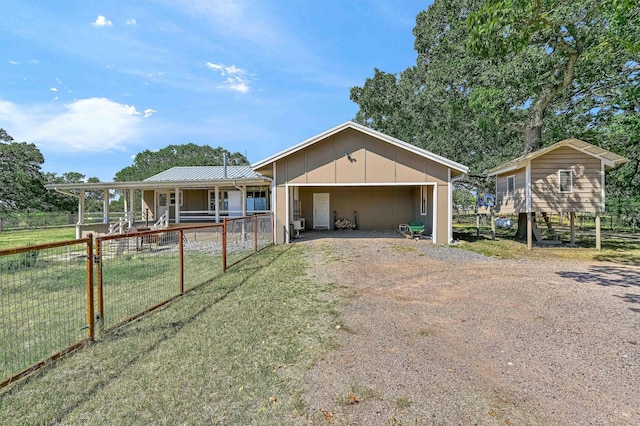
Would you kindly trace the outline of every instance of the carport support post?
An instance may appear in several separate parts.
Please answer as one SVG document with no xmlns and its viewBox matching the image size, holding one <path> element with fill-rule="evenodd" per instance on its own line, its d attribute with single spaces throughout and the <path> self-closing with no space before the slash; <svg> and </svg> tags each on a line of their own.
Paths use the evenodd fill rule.
<svg viewBox="0 0 640 426">
<path fill-rule="evenodd" d="M 596 235 L 596 249 L 601 252 L 601 221 L 600 212 L 596 211 L 595 219 Z"/>
<path fill-rule="evenodd" d="M 532 219 L 532 212 L 528 211 L 530 212 L 527 212 L 527 249 L 530 250 L 532 249 L 532 239 L 533 235 L 532 226 L 533 226 Z"/>
</svg>

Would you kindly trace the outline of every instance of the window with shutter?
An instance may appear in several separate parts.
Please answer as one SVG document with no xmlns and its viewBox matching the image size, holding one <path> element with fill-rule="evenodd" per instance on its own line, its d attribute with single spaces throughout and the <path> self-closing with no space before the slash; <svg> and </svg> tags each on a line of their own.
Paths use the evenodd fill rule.
<svg viewBox="0 0 640 426">
<path fill-rule="evenodd" d="M 559 170 L 559 193 L 572 193 L 572 170 Z"/>
<path fill-rule="evenodd" d="M 507 176 L 507 191 L 506 196 L 510 197 L 514 196 L 515 192 L 515 175 L 511 176 Z"/>
</svg>

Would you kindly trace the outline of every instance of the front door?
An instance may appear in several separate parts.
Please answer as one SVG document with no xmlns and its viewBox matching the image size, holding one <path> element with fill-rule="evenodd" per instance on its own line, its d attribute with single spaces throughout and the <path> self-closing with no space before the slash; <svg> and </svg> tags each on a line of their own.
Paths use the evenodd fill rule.
<svg viewBox="0 0 640 426">
<path fill-rule="evenodd" d="M 313 193 L 313 229 L 330 229 L 330 200 L 329 193 Z"/>
<path fill-rule="evenodd" d="M 158 191 L 156 194 L 156 211 L 155 220 L 159 219 L 163 214 L 168 211 L 169 207 L 170 199 L 170 193 L 167 191 Z"/>
</svg>

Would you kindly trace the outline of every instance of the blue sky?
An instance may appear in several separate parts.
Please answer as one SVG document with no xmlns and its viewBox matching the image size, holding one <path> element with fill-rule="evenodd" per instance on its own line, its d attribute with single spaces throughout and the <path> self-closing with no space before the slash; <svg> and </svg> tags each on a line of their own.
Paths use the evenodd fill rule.
<svg viewBox="0 0 640 426">
<path fill-rule="evenodd" d="M 146 149 L 157 150 L 172 144 L 196 143 L 241 152 L 253 163 L 354 117 L 358 106 L 349 100 L 349 87 L 363 84 L 376 67 L 387 72 L 399 72 L 416 63 L 412 32 L 417 14 L 428 7 L 429 1 L 401 0 L 278 0 L 230 1 L 208 0 L 93 0 L 0 0 L 0 125 L 17 141 L 35 142 L 45 157 L 43 171 L 61 173 L 72 171 L 111 182 L 116 172 L 133 163 L 133 155 Z"/>
</svg>

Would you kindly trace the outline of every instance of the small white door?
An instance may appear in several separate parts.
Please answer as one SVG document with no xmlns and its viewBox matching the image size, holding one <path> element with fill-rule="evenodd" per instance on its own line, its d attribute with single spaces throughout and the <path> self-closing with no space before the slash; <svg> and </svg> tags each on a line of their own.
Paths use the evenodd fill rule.
<svg viewBox="0 0 640 426">
<path fill-rule="evenodd" d="M 157 199 L 156 208 L 156 214 L 155 218 L 156 220 L 160 218 L 169 208 L 169 200 L 170 196 L 169 192 L 157 192 L 156 195 Z"/>
<path fill-rule="evenodd" d="M 330 200 L 329 193 L 313 193 L 313 229 L 330 229 Z"/>
</svg>

